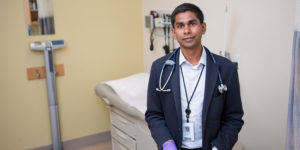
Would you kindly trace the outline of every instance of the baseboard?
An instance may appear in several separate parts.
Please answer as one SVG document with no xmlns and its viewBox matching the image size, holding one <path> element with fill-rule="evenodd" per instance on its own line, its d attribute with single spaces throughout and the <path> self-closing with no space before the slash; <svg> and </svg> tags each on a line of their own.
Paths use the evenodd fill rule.
<svg viewBox="0 0 300 150">
<path fill-rule="evenodd" d="M 74 139 L 66 141 L 65 140 L 62 144 L 63 149 L 66 150 L 72 150 L 91 145 L 99 143 L 102 143 L 107 142 L 111 140 L 111 136 L 110 131 L 105 131 L 107 132 L 104 132 L 87 136 Z M 30 149 L 31 150 L 52 150 L 52 145 L 46 145 L 41 147 Z"/>
</svg>

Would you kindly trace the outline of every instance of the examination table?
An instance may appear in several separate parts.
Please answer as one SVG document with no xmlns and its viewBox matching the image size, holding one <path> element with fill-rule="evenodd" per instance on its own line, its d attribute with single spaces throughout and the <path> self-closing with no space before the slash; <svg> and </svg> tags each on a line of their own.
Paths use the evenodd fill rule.
<svg viewBox="0 0 300 150">
<path fill-rule="evenodd" d="M 112 144 L 112 150 L 153 150 L 157 149 L 156 144 L 152 138 L 150 132 L 146 123 L 144 119 L 144 114 L 146 110 L 147 85 L 148 85 L 149 74 L 145 73 L 139 73 L 128 77 L 110 81 L 100 83 L 95 87 L 95 91 L 98 96 L 107 103 L 110 111 L 111 130 Z M 243 150 L 242 146 L 238 142 L 232 150 Z"/>
</svg>

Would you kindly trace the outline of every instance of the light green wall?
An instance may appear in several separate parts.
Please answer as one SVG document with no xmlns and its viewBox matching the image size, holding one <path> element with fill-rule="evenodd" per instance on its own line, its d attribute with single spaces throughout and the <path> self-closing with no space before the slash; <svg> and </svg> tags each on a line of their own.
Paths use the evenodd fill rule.
<svg viewBox="0 0 300 150">
<path fill-rule="evenodd" d="M 103 0 L 99 1 L 95 0 L 76 1 L 70 0 L 54 0 L 54 7 L 56 31 L 56 35 L 27 37 L 25 29 L 24 0 L 0 0 L 0 70 L 0 149 L 12 150 L 27 149 L 51 144 L 50 124 L 49 119 L 48 104 L 45 79 L 33 80 L 31 81 L 27 80 L 26 68 L 36 66 L 40 66 L 44 65 L 43 53 L 39 52 L 34 52 L 29 49 L 29 42 L 33 41 L 63 39 L 65 39 L 66 47 L 55 52 L 55 64 L 64 64 L 65 68 L 65 75 L 57 78 L 57 88 L 61 123 L 62 139 L 64 141 L 109 130 L 109 114 L 104 103 L 94 94 L 94 88 L 100 81 L 109 80 L 130 75 L 131 74 L 143 71 L 142 20 L 142 1 L 138 0 Z"/>
</svg>

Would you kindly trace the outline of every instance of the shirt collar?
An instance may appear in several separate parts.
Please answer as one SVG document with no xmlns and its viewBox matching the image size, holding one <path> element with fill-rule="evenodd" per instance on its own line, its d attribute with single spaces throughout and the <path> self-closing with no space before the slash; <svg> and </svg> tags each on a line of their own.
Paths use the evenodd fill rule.
<svg viewBox="0 0 300 150">
<path fill-rule="evenodd" d="M 206 52 L 204 48 L 204 46 L 202 46 L 202 54 L 200 59 L 197 65 L 195 66 L 199 67 L 200 65 L 201 64 L 206 65 L 206 58 L 207 60 Z M 180 66 L 185 63 L 191 64 L 191 63 L 187 61 L 182 52 L 180 48 L 179 59 L 179 64 Z"/>
</svg>

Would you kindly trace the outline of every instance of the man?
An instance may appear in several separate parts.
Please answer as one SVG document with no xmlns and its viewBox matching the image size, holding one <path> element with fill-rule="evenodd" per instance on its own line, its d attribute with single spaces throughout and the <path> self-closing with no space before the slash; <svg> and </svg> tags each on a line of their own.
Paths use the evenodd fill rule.
<svg viewBox="0 0 300 150">
<path fill-rule="evenodd" d="M 185 3 L 176 7 L 171 16 L 172 33 L 180 45 L 180 49 L 178 51 L 163 57 L 153 62 L 148 86 L 147 105 L 147 110 L 145 114 L 145 118 L 148 124 L 152 136 L 157 144 L 158 149 L 169 150 L 184 150 L 188 149 L 195 150 L 230 150 L 236 142 L 238 138 L 238 134 L 244 122 L 242 121 L 243 111 L 241 100 L 237 70 L 233 63 L 222 57 L 212 54 L 202 45 L 201 40 L 202 36 L 206 31 L 206 25 L 204 21 L 202 12 L 196 5 Z M 163 72 L 160 71 L 163 67 Z"/>
</svg>

